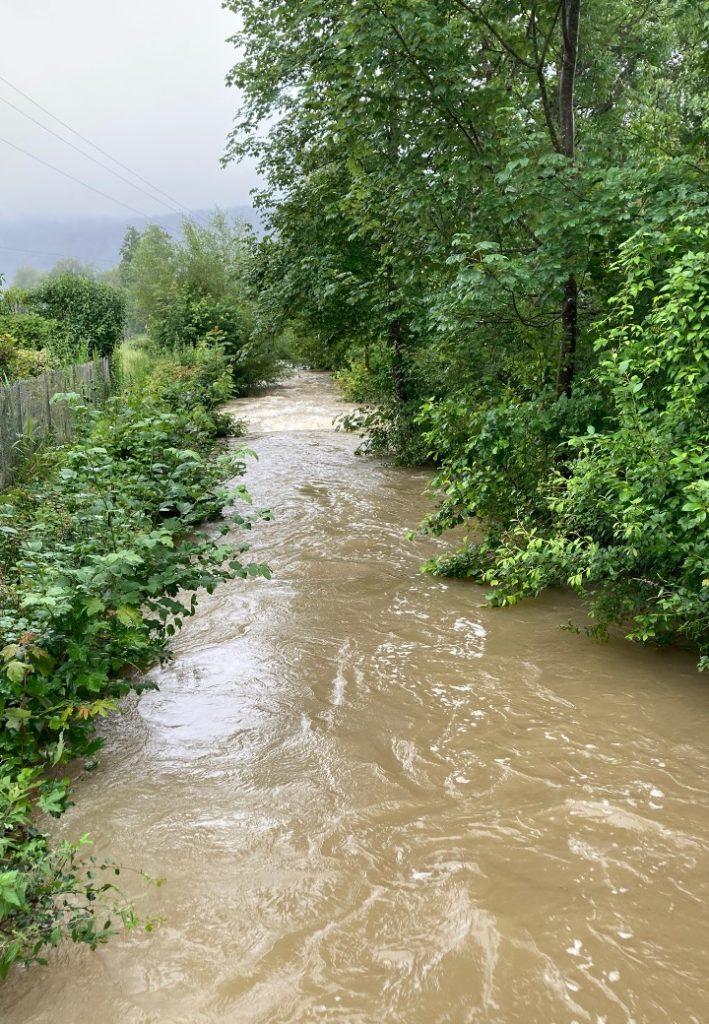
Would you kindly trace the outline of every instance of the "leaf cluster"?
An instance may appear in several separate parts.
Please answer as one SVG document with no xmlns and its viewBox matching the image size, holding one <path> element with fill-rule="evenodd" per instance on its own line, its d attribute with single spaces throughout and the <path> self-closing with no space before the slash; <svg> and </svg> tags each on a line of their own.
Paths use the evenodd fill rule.
<svg viewBox="0 0 709 1024">
<path fill-rule="evenodd" d="M 206 364 L 185 368 L 197 380 L 191 392 L 183 379 L 185 401 L 176 409 L 175 393 L 161 368 L 145 388 L 116 395 L 100 411 L 74 395 L 54 396 L 72 405 L 76 434 L 72 443 L 45 452 L 32 477 L 0 496 L 0 759 L 0 794 L 5 802 L 0 848 L 0 971 L 16 961 L 35 962 L 44 945 L 55 945 L 63 935 L 92 945 L 105 940 L 114 925 L 99 926 L 96 884 L 81 866 L 80 846 L 53 847 L 34 823 L 34 811 L 59 815 L 66 805 L 69 784 L 61 778 L 62 767 L 75 758 L 91 759 L 102 744 L 95 725 L 118 708 L 123 695 L 149 686 L 139 672 L 168 655 L 168 641 L 196 609 L 198 591 L 212 592 L 223 580 L 268 574 L 265 566 L 242 561 L 247 546 L 224 535 L 251 525 L 251 518 L 239 509 L 251 500 L 243 486 L 227 488 L 222 483 L 244 473 L 246 452 L 223 448 L 222 425 L 212 410 L 224 394 L 215 384 L 228 368 L 224 357 L 212 351 Z M 207 519 L 222 520 L 215 538 L 199 533 L 196 528 Z M 173 365 L 173 375 L 179 380 L 180 365 Z"/>
</svg>

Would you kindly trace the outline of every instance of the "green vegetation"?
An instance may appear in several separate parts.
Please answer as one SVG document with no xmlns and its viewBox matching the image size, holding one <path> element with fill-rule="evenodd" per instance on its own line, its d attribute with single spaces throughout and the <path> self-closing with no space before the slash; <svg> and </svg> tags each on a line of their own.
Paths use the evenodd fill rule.
<svg viewBox="0 0 709 1024">
<path fill-rule="evenodd" d="M 11 289 L 0 296 L 0 370 L 9 382 L 96 355 L 113 355 L 114 395 L 99 409 L 79 395 L 54 396 L 71 407 L 72 443 L 28 444 L 13 485 L 0 498 L 0 820 L 0 978 L 16 963 L 44 963 L 45 950 L 68 938 L 96 947 L 120 927 L 139 923 L 116 885 L 117 866 L 86 853 L 87 840 L 52 844 L 43 816 L 60 816 L 72 797 L 64 766 L 81 758 L 89 767 L 102 742 L 95 724 L 117 709 L 123 696 L 150 685 L 140 673 L 166 655 L 169 640 L 195 610 L 198 590 L 212 591 L 222 580 L 268 574 L 265 566 L 242 562 L 245 545 L 204 536 L 196 529 L 204 521 L 225 519 L 223 508 L 251 500 L 243 486 L 224 488 L 223 481 L 244 473 L 244 451 L 228 451 L 224 440 L 237 431 L 234 421 L 217 410 L 231 395 L 275 376 L 282 352 L 259 337 L 253 325 L 249 281 L 252 238 L 217 214 L 206 228 L 186 221 L 181 242 L 154 227 L 127 233 L 114 283 L 99 279 L 86 268 L 61 266 L 26 290 Z M 252 521 L 232 509 L 220 529 L 221 536 Z M 146 327 L 147 333 L 119 346 L 128 325 Z"/>
<path fill-rule="evenodd" d="M 278 377 L 291 350 L 289 330 L 275 328 L 254 314 L 258 292 L 256 246 L 251 228 L 216 211 L 206 224 L 186 218 L 177 239 L 154 224 L 141 231 L 130 227 L 121 248 L 121 261 L 118 269 L 97 275 L 92 268 L 70 260 L 61 260 L 48 275 L 21 275 L 32 287 L 22 289 L 15 287 L 0 294 L 0 373 L 10 382 L 67 364 L 83 362 L 93 356 L 110 356 L 125 336 L 146 336 L 151 359 L 179 354 L 184 362 L 186 351 L 200 347 L 215 348 L 226 356 L 231 382 L 230 394 L 241 394 Z"/>
<path fill-rule="evenodd" d="M 135 332 L 146 332 L 156 351 L 166 353 L 200 345 L 220 348 L 226 356 L 231 372 L 233 393 L 240 394 L 277 377 L 287 351 L 281 335 L 260 330 L 254 320 L 252 273 L 254 239 L 248 226 L 216 212 L 206 225 L 188 219 L 183 222 L 181 239 L 174 239 L 157 226 L 149 226 L 142 234 L 131 228 L 124 241 L 119 275 L 127 294 L 129 323 Z"/>
<path fill-rule="evenodd" d="M 426 567 L 433 573 L 469 577 L 487 585 L 493 602 L 504 606 L 562 584 L 586 600 L 599 636 L 616 623 L 640 643 L 690 642 L 709 667 L 709 205 L 707 149 L 708 24 L 700 6 L 674 0 L 545 0 L 529 5 L 513 0 L 272 0 L 225 0 L 240 20 L 239 59 L 230 77 L 243 96 L 242 117 L 230 139 L 227 159 L 255 156 L 266 182 L 258 201 L 267 227 L 262 240 L 217 212 L 206 225 L 187 219 L 178 239 L 154 225 L 126 234 L 118 270 L 100 280 L 85 267 L 70 265 L 0 296 L 0 371 L 8 381 L 96 354 L 115 355 L 116 394 L 99 410 L 72 395 L 74 440 L 33 452 L 10 490 L 0 497 L 0 814 L 0 976 L 16 962 L 34 963 L 66 936 L 93 946 L 136 919 L 111 880 L 114 865 L 88 860 L 82 843 L 52 845 L 42 815 L 61 815 L 71 795 L 64 768 L 74 758 L 89 762 L 101 744 L 95 726 L 131 690 L 146 686 L 139 672 L 166 655 L 169 639 L 195 609 L 197 591 L 229 578 L 267 574 L 266 567 L 242 563 L 243 545 L 207 540 L 196 528 L 247 492 L 224 490 L 223 481 L 244 471 L 243 455 L 224 450 L 231 422 L 215 410 L 229 397 L 276 378 L 285 358 L 336 371 L 343 392 L 364 407 L 348 424 L 365 431 L 368 449 L 404 462 L 433 461 L 436 507 L 420 529 L 434 534 L 469 525 L 469 542 Z M 249 518 L 230 512 L 229 524 L 248 528 Z"/>
<path fill-rule="evenodd" d="M 123 336 L 125 321 L 125 299 L 119 290 L 109 285 L 75 273 L 64 273 L 57 276 L 51 276 L 26 294 L 27 304 L 48 320 L 60 323 L 70 338 L 85 340 L 90 350 L 101 356 L 109 356 Z"/>
<path fill-rule="evenodd" d="M 136 919 L 111 881 L 115 867 L 86 858 L 79 844 L 50 845 L 41 814 L 61 815 L 71 794 L 62 767 L 75 758 L 91 759 L 102 744 L 95 727 L 129 691 L 149 686 L 138 673 L 165 655 L 168 639 L 195 610 L 198 590 L 212 591 L 222 579 L 268 574 L 265 566 L 242 563 L 243 545 L 203 538 L 195 529 L 204 520 L 222 518 L 225 505 L 250 500 L 242 485 L 226 490 L 221 482 L 244 472 L 244 452 L 227 452 L 221 440 L 234 424 L 214 410 L 231 390 L 230 368 L 221 350 L 198 347 L 181 360 L 164 355 L 154 364 L 132 360 L 121 375 L 124 389 L 99 410 L 83 404 L 79 396 L 58 396 L 73 405 L 76 436 L 72 443 L 35 454 L 14 486 L 0 499 L 0 629 L 3 639 L 0 674 L 1 755 L 0 800 L 0 976 L 15 962 L 42 962 L 42 951 L 67 936 L 93 946 L 106 940 L 118 922 L 132 927 Z M 220 532 L 251 525 L 246 517 L 232 510 Z"/>
<path fill-rule="evenodd" d="M 335 368 L 348 395 L 366 404 L 359 419 L 371 449 L 407 462 L 430 458 L 439 466 L 433 490 L 439 505 L 422 528 L 437 533 L 468 523 L 474 540 L 429 567 L 432 572 L 463 574 L 490 585 L 493 601 L 507 605 L 552 585 L 570 585 L 586 599 L 601 636 L 614 623 L 642 642 L 688 641 L 699 649 L 702 668 L 709 657 L 709 550 L 706 539 L 709 406 L 707 363 L 707 120 L 708 26 L 704 6 L 665 0 L 649 5 L 639 0 L 545 0 L 531 5 L 512 0 L 375 0 L 366 3 L 274 0 L 227 0 L 239 20 L 239 58 L 229 78 L 244 97 L 227 158 L 256 157 L 266 182 L 259 198 L 267 233 L 254 252 L 252 278 L 258 289 L 253 319 L 274 334 L 291 324 L 304 339 L 297 351 L 314 366 Z"/>
<path fill-rule="evenodd" d="M 92 355 L 109 356 L 123 336 L 125 325 L 125 297 L 119 289 L 76 273 L 62 273 L 48 276 L 33 288 L 26 290 L 12 289 L 0 294 L 0 374 L 9 382 L 37 375 L 48 369 L 85 361 Z"/>
</svg>

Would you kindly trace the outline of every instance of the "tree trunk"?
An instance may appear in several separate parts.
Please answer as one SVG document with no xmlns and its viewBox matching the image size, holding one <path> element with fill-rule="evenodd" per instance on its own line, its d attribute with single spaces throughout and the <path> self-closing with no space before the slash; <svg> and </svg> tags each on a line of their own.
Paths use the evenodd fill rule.
<svg viewBox="0 0 709 1024">
<path fill-rule="evenodd" d="M 559 84 L 559 119 L 561 152 L 572 162 L 575 158 L 575 87 L 578 53 L 581 0 L 562 0 L 561 18 L 562 32 L 562 45 Z M 557 397 L 564 395 L 571 397 L 575 370 L 578 329 L 577 311 L 578 305 L 578 286 L 574 276 L 571 272 L 564 287 L 561 315 L 562 330 L 556 384 Z"/>
<path fill-rule="evenodd" d="M 578 54 L 580 14 L 581 0 L 562 0 L 561 22 L 562 28 L 562 46 L 559 85 L 559 116 L 561 152 L 572 161 L 575 155 L 575 85 Z"/>
<path fill-rule="evenodd" d="M 562 329 L 562 337 L 560 347 L 556 384 L 556 393 L 558 399 L 562 396 L 571 397 L 574 374 L 578 331 L 577 311 L 578 287 L 575 277 L 572 273 L 565 283 L 561 317 Z"/>
<path fill-rule="evenodd" d="M 387 311 L 389 318 L 387 337 L 388 345 L 392 353 L 392 371 L 395 397 L 402 408 L 407 403 L 408 395 L 403 358 L 403 350 L 404 346 L 401 322 L 399 318 L 399 299 L 394 277 L 393 265 L 390 259 L 387 269 Z M 387 142 L 387 155 L 390 166 L 395 169 L 399 161 L 399 129 L 397 111 L 392 108 L 386 134 Z"/>
<path fill-rule="evenodd" d="M 388 344 L 392 351 L 392 362 L 395 394 L 398 402 L 401 406 L 406 404 L 408 397 L 402 354 L 403 348 L 403 340 L 400 320 L 396 318 L 390 321 L 388 331 Z"/>
</svg>

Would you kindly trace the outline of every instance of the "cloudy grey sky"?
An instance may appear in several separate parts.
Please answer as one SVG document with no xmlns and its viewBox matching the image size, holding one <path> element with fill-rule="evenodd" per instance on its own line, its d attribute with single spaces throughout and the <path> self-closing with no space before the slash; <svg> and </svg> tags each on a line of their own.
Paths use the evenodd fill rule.
<svg viewBox="0 0 709 1024">
<path fill-rule="evenodd" d="M 233 62 L 234 50 L 225 40 L 237 27 L 235 15 L 222 10 L 217 0 L 0 0 L 0 75 L 92 141 L 190 209 L 243 204 L 257 179 L 252 167 L 232 165 L 224 171 L 218 166 L 230 125 L 238 106 L 238 94 L 224 85 L 224 75 Z M 0 101 L 0 154 L 0 221 L 31 217 L 130 216 L 128 209 L 85 189 L 9 146 L 8 141 L 148 216 L 168 212 L 164 206 L 125 184 L 58 141 Z M 88 147 L 0 80 L 0 96 L 84 149 Z M 96 159 L 106 159 L 89 148 Z"/>
</svg>

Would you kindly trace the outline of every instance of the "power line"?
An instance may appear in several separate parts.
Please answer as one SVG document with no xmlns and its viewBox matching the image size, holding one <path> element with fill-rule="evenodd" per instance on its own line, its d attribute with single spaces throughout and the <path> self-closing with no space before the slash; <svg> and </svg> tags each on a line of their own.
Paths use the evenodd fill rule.
<svg viewBox="0 0 709 1024">
<path fill-rule="evenodd" d="M 0 246 L 0 252 L 9 252 L 26 255 L 47 256 L 68 259 L 74 259 L 88 264 L 99 263 L 105 263 L 114 266 L 116 261 L 103 257 L 82 257 L 65 253 L 10 247 L 4 246 Z"/>
<path fill-rule="evenodd" d="M 190 211 L 182 204 L 133 170 L 79 132 L 43 106 L 3 76 L 0 74 L 0 81 L 12 89 L 77 137 L 147 186 L 179 208 L 184 213 L 190 216 Z"/>
<path fill-rule="evenodd" d="M 179 208 L 153 195 L 146 190 L 112 168 L 107 164 L 93 156 L 27 113 L 4 97 L 0 96 L 0 101 L 10 107 L 33 123 L 87 159 L 91 161 L 131 187 L 139 191 L 149 198 L 152 202 L 156 202 L 168 209 L 173 213 L 179 213 Z"/>
<path fill-rule="evenodd" d="M 67 172 L 62 170 L 54 165 L 4 138 L 0 137 L 0 141 L 6 145 L 27 156 L 39 163 L 51 169 L 65 177 L 77 183 L 108 200 L 122 206 L 138 216 L 142 219 L 151 220 L 150 216 L 130 205 L 98 189 L 84 181 Z"/>
</svg>

